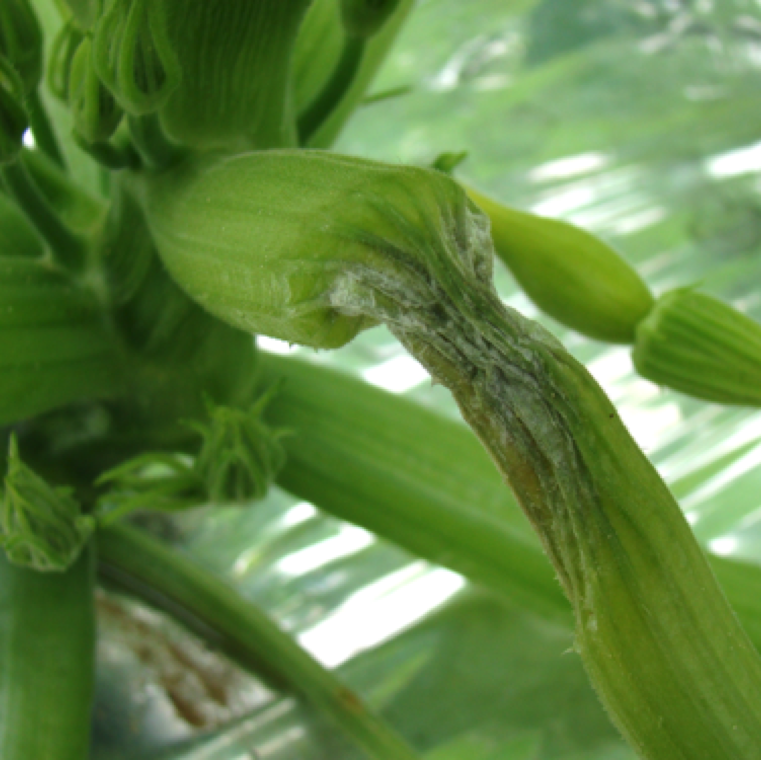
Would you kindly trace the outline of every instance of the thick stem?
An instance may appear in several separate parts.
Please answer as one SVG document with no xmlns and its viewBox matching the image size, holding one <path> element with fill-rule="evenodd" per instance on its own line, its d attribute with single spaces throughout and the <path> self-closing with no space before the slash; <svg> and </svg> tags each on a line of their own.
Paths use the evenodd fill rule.
<svg viewBox="0 0 761 760">
<path fill-rule="evenodd" d="M 190 560 L 165 548 L 154 540 L 132 529 L 116 526 L 103 530 L 100 537 L 99 554 L 102 574 L 151 603 L 170 612 L 202 636 L 213 641 L 243 666 L 265 674 L 315 705 L 344 730 L 372 758 L 383 760 L 413 760 L 417 756 L 394 731 L 364 705 L 361 700 L 299 646 L 260 610 L 245 600 L 230 587 Z"/>
<path fill-rule="evenodd" d="M 41 573 L 12 565 L 0 555 L 0 716 L 0 756 L 5 760 L 80 760 L 88 756 L 95 662 L 95 619 L 93 601 L 93 562 L 88 550 L 66 573 Z"/>
<path fill-rule="evenodd" d="M 463 414 L 514 491 L 545 547 L 576 615 L 576 647 L 610 715 L 640 755 L 651 760 L 711 760 L 761 757 L 761 660 L 725 599 L 676 502 L 657 473 L 628 434 L 612 405 L 588 373 L 553 337 L 500 302 L 490 283 L 489 244 L 482 239 L 483 227 L 456 208 L 444 224 L 452 233 L 441 244 L 425 246 L 425 255 L 400 265 L 399 250 L 388 249 L 389 264 L 379 268 L 360 265 L 353 267 L 332 291 L 331 302 L 339 312 L 353 316 L 361 314 L 386 323 L 412 354 L 454 394 Z M 398 216 L 398 233 L 405 236 L 404 251 L 421 251 L 427 236 Z"/>
</svg>

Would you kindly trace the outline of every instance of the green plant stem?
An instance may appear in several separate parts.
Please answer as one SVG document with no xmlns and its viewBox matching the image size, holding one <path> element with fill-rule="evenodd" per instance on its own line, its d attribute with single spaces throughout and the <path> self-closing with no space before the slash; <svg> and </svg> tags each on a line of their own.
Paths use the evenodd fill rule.
<svg viewBox="0 0 761 760">
<path fill-rule="evenodd" d="M 276 480 L 283 488 L 340 518 L 366 528 L 420 556 L 454 570 L 520 603 L 543 617 L 569 627 L 572 623 L 571 611 L 534 532 L 488 456 L 466 428 L 398 395 L 384 392 L 346 374 L 294 358 L 285 358 L 263 353 L 258 358 L 264 386 L 284 380 L 265 415 L 273 424 L 291 429 L 295 434 L 283 440 L 289 458 Z M 757 650 L 761 650 L 761 567 L 708 553 L 708 560 Z"/>
<path fill-rule="evenodd" d="M 56 136 L 46 110 L 40 98 L 38 89 L 28 93 L 26 104 L 32 131 L 37 146 L 52 160 L 60 167 L 64 167 L 64 159 Z"/>
<path fill-rule="evenodd" d="M 81 270 L 86 259 L 86 242 L 68 227 L 59 217 L 35 183 L 22 161 L 18 160 L 2 168 L 2 176 L 9 192 L 19 207 L 52 250 L 55 258 L 63 265 L 72 270 Z"/>
<path fill-rule="evenodd" d="M 298 122 L 299 141 L 301 145 L 306 145 L 327 119 L 351 88 L 363 59 L 366 44 L 364 39 L 347 37 L 344 42 L 343 50 L 333 72 L 321 91 L 314 100 L 299 117 Z"/>
<path fill-rule="evenodd" d="M 88 756 L 95 662 L 95 618 L 93 600 L 93 571 L 92 552 L 86 551 L 66 573 L 41 573 L 11 565 L 0 552 L 0 739 L 0 756 L 5 760 L 80 760 Z"/>
<path fill-rule="evenodd" d="M 148 536 L 128 527 L 113 525 L 100 533 L 99 556 L 102 574 L 147 601 L 169 612 L 200 634 L 211 640 L 245 667 L 266 673 L 318 707 L 356 741 L 370 757 L 382 760 L 413 760 L 417 756 L 393 730 L 367 709 L 358 697 L 300 647 L 259 609 L 244 599 L 231 587 L 187 558 L 166 548 Z"/>
</svg>

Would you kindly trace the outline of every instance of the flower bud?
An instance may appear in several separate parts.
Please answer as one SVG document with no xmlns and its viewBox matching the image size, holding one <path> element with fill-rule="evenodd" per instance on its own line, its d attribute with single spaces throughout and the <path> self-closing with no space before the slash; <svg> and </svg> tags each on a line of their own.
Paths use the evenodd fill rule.
<svg viewBox="0 0 761 760">
<path fill-rule="evenodd" d="M 10 62 L 19 74 L 22 80 L 25 92 L 30 92 L 38 87 L 42 76 L 43 60 L 43 34 L 37 17 L 28 0 L 3 0 L 0 4 L 0 56 L 5 56 Z"/>
<path fill-rule="evenodd" d="M 95 70 L 92 60 L 92 46 L 89 38 L 85 38 L 81 43 L 73 59 L 68 90 L 68 98 L 76 132 L 88 143 L 105 142 L 112 136 L 122 119 L 123 111 L 112 94 L 101 82 Z"/>
<path fill-rule="evenodd" d="M 161 122 L 169 137 L 179 144 L 198 149 L 244 150 L 287 146 L 295 144 L 295 123 L 291 100 L 291 55 L 297 33 L 309 2 L 305 0 L 274 2 L 270 0 L 227 0 L 223 3 L 200 0 L 149 0 L 163 7 L 170 22 L 168 33 L 182 73 L 182 80 L 161 111 Z"/>
<path fill-rule="evenodd" d="M 761 325 L 728 305 L 710 296 L 685 288 L 669 292 L 658 299 L 651 313 L 638 327 L 633 354 L 634 365 L 642 376 L 654 382 L 705 400 L 726 404 L 761 406 Z"/>
<path fill-rule="evenodd" d="M 616 343 L 633 343 L 637 324 L 645 317 L 652 306 L 653 299 L 646 285 L 626 261 L 599 239 L 570 224 L 525 213 L 505 206 L 468 188 L 469 196 L 489 215 L 496 254 L 510 270 L 521 287 L 540 309 L 561 323 L 591 338 Z"/>
<path fill-rule="evenodd" d="M 341 5 L 342 21 L 346 32 L 349 37 L 365 39 L 373 36 L 378 33 L 388 19 L 395 11 L 399 4 L 399 0 L 342 0 Z"/>
<path fill-rule="evenodd" d="M 248 410 L 220 406 L 209 408 L 210 420 L 208 424 L 196 424 L 192 426 L 203 436 L 203 443 L 195 465 L 196 472 L 204 483 L 208 497 L 214 503 L 244 503 L 263 498 L 275 477 L 285 463 L 285 451 L 280 441 L 284 434 L 283 430 L 273 430 L 262 420 L 262 413 L 271 396 L 269 392 L 263 396 Z"/>
<path fill-rule="evenodd" d="M 93 518 L 82 514 L 81 507 L 71 494 L 71 489 L 53 487 L 22 462 L 18 450 L 16 438 L 11 436 L 5 489 L 0 516 L 0 542 L 6 553 L 10 562 L 42 572 L 66 570 L 73 564 L 92 533 L 95 525 Z"/>
<path fill-rule="evenodd" d="M 20 78 L 7 59 L 0 54 L 0 166 L 16 160 L 22 148 L 23 136 L 29 125 L 27 114 L 23 106 L 23 85 Z"/>
<path fill-rule="evenodd" d="M 419 292 L 416 275 L 427 268 L 426 255 L 432 251 L 452 257 L 457 266 L 487 280 L 491 271 L 491 245 L 474 245 L 473 237 L 488 239 L 484 216 L 469 204 L 463 190 L 451 179 L 433 170 L 389 165 L 317 151 L 269 151 L 186 163 L 163 175 L 144 178 L 142 201 L 159 253 L 172 276 L 195 300 L 216 316 L 239 328 L 314 347 L 333 348 L 347 343 L 360 331 L 377 323 L 359 308 L 344 308 L 355 296 L 355 275 L 370 273 L 382 281 L 385 292 L 406 299 Z"/>
<path fill-rule="evenodd" d="M 152 0 L 114 0 L 110 8 L 100 19 L 94 33 L 93 47 L 95 68 L 101 79 L 112 92 L 124 110 L 133 115 L 144 115 L 157 111 L 166 101 L 180 81 L 180 69 L 174 49 L 168 37 L 166 11 L 163 3 Z"/>
<path fill-rule="evenodd" d="M 55 96 L 64 102 L 68 100 L 69 85 L 74 58 L 84 37 L 77 25 L 70 21 L 61 27 L 53 41 L 48 65 L 47 80 L 48 87 Z"/>
</svg>

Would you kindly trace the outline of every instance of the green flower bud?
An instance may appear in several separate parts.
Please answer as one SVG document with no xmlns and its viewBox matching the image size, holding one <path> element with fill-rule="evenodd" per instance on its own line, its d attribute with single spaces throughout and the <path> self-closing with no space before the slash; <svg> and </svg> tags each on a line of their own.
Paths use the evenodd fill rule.
<svg viewBox="0 0 761 760">
<path fill-rule="evenodd" d="M 371 316 L 338 305 L 353 289 L 356 273 L 381 271 L 392 289 L 394 276 L 414 293 L 418 287 L 412 280 L 429 247 L 464 248 L 473 234 L 488 239 L 484 217 L 471 206 L 461 188 L 447 176 L 431 170 L 389 165 L 317 151 L 270 151 L 188 163 L 158 177 L 145 178 L 143 203 L 159 253 L 173 277 L 196 301 L 218 317 L 241 329 L 320 348 L 333 348 L 347 343 L 360 331 L 377 323 Z M 474 263 L 467 248 L 461 266 L 475 268 L 486 278 L 491 271 L 490 248 Z M 485 247 L 471 246 L 478 256 Z"/>
<path fill-rule="evenodd" d="M 71 77 L 68 89 L 68 98 L 76 132 L 87 142 L 92 143 L 105 142 L 113 135 L 122 119 L 123 111 L 112 94 L 101 82 L 95 70 L 92 59 L 92 47 L 90 39 L 86 38 L 81 43 L 72 61 Z"/>
<path fill-rule="evenodd" d="M 83 34 L 77 26 L 71 21 L 61 27 L 54 40 L 51 47 L 50 58 L 48 65 L 47 80 L 48 87 L 55 96 L 64 102 L 68 101 L 69 85 L 73 61 L 78 49 L 84 38 Z"/>
<path fill-rule="evenodd" d="M 25 92 L 30 92 L 38 87 L 42 77 L 43 63 L 43 33 L 36 15 L 28 0 L 3 0 L 0 4 L 0 55 L 5 56 L 16 69 L 22 80 Z"/>
<path fill-rule="evenodd" d="M 761 406 L 761 325 L 728 305 L 710 296 L 685 288 L 672 291 L 659 298 L 651 313 L 638 327 L 633 355 L 634 366 L 642 376 L 654 382 L 706 400 L 726 404 Z"/>
<path fill-rule="evenodd" d="M 181 71 L 173 46 L 168 38 L 166 9 L 162 3 L 151 0 L 113 0 L 110 8 L 101 18 L 95 30 L 93 44 L 94 62 L 97 73 L 125 110 L 132 115 L 145 115 L 156 111 L 163 105 L 180 82 Z"/>
<path fill-rule="evenodd" d="M 636 327 L 652 308 L 653 298 L 646 285 L 629 264 L 599 239 L 572 225 L 518 211 L 469 189 L 469 196 L 489 215 L 496 254 L 510 270 L 521 287 L 540 309 L 563 324 L 591 338 L 616 343 L 633 343 Z"/>
<path fill-rule="evenodd" d="M 23 84 L 20 78 L 7 59 L 0 54 L 0 166 L 14 161 L 18 156 L 22 147 L 23 136 L 29 125 L 27 114 L 23 106 Z"/>
<path fill-rule="evenodd" d="M 269 392 L 265 394 L 248 410 L 219 406 L 209 408 L 210 420 L 208 424 L 197 423 L 192 426 L 203 436 L 203 443 L 195 465 L 195 471 L 204 483 L 208 497 L 213 503 L 245 503 L 263 498 L 272 482 L 285 463 L 285 451 L 280 441 L 285 434 L 284 430 L 273 430 L 262 420 L 262 413 L 273 394 Z"/>
<path fill-rule="evenodd" d="M 162 125 L 171 139 L 182 145 L 199 149 L 221 149 L 227 151 L 290 146 L 296 142 L 294 117 L 291 100 L 291 57 L 295 39 L 309 1 L 305 0 L 274 2 L 270 0 L 227 0 L 223 3 L 204 0 L 150 0 L 159 7 L 163 7 L 170 22 L 168 33 L 182 72 L 182 81 L 161 110 Z"/>
<path fill-rule="evenodd" d="M 71 495 L 71 489 L 53 487 L 23 463 L 19 455 L 16 437 L 11 436 L 5 489 L 0 516 L 0 542 L 10 562 L 42 572 L 66 570 L 73 564 L 88 540 L 95 527 L 94 518 L 83 514 L 80 505 Z"/>
<path fill-rule="evenodd" d="M 399 0 L 341 0 L 341 10 L 343 25 L 348 36 L 365 39 L 376 35 L 399 5 Z"/>
</svg>

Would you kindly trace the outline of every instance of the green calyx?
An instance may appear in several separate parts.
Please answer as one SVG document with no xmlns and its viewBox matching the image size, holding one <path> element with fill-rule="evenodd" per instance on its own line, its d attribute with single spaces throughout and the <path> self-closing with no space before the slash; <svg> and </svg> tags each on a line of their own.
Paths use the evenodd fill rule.
<svg viewBox="0 0 761 760">
<path fill-rule="evenodd" d="M 23 136 L 29 125 L 28 117 L 23 104 L 24 97 L 23 84 L 19 76 L 7 58 L 0 54 L 0 166 L 15 161 L 20 153 L 23 145 Z"/>
<path fill-rule="evenodd" d="M 614 343 L 632 343 L 638 323 L 648 314 L 653 302 L 652 295 L 644 282 L 629 264 L 601 240 L 575 226 L 512 209 L 468 188 L 469 196 L 489 215 L 496 254 L 509 269 L 525 292 L 540 309 L 561 323 L 591 338 Z"/>
<path fill-rule="evenodd" d="M 0 5 L 0 55 L 7 58 L 21 77 L 25 92 L 30 92 L 36 89 L 42 77 L 43 65 L 43 36 L 41 26 L 33 9 L 28 0 L 4 0 Z"/>
<path fill-rule="evenodd" d="M 123 112 L 110 90 L 102 84 L 94 68 L 92 57 L 92 45 L 89 38 L 85 38 L 81 43 L 72 61 L 69 84 L 67 90 L 70 109 L 72 114 L 77 135 L 88 143 L 98 143 L 107 141 L 114 133 L 122 120 Z"/>
<path fill-rule="evenodd" d="M 20 457 L 16 438 L 12 435 L 8 458 L 8 471 L 5 479 L 0 524 L 0 542 L 11 563 L 43 572 L 64 571 L 74 563 L 94 530 L 95 522 L 93 518 L 82 513 L 81 507 L 68 488 L 53 487 L 23 463 Z"/>
<path fill-rule="evenodd" d="M 100 517 L 102 524 L 109 524 L 136 510 L 179 511 L 206 503 L 225 504 L 246 504 L 263 498 L 285 462 L 285 452 L 280 441 L 287 431 L 270 428 L 262 419 L 262 414 L 276 388 L 262 395 L 249 409 L 207 404 L 209 419 L 208 423 L 192 422 L 187 424 L 203 439 L 196 459 L 177 453 L 149 453 L 140 455 L 103 474 L 96 482 L 109 488 L 102 500 L 104 508 Z"/>
<path fill-rule="evenodd" d="M 270 428 L 261 417 L 276 388 L 260 397 L 248 410 L 221 406 L 209 406 L 209 420 L 207 424 L 196 423 L 193 427 L 204 439 L 195 464 L 195 470 L 204 483 L 208 498 L 215 503 L 245 503 L 263 498 L 266 494 L 270 485 L 285 463 L 285 452 L 280 440 L 287 434 L 284 430 Z"/>
<path fill-rule="evenodd" d="M 374 36 L 378 33 L 389 18 L 395 11 L 400 4 L 399 0 L 342 0 L 341 5 L 342 20 L 347 36 L 364 39 Z"/>
<path fill-rule="evenodd" d="M 136 116 L 153 113 L 163 105 L 180 82 L 181 71 L 174 48 L 169 38 L 167 13 L 163 3 L 150 0 L 112 0 L 111 5 L 100 19 L 94 31 L 93 44 L 94 65 L 99 76 L 125 111 Z"/>
<path fill-rule="evenodd" d="M 726 404 L 761 406 L 761 325 L 723 302 L 689 288 L 673 290 L 659 298 L 651 313 L 638 327 L 633 354 L 634 365 L 642 376 L 654 382 L 705 400 Z"/>
</svg>

